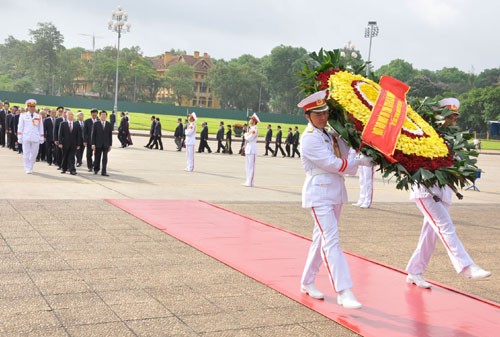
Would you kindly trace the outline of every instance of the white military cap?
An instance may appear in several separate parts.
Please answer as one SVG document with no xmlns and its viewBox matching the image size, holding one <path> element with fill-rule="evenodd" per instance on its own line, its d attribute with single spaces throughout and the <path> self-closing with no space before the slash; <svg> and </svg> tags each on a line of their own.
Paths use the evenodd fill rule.
<svg viewBox="0 0 500 337">
<path fill-rule="evenodd" d="M 319 91 L 312 94 L 305 98 L 300 102 L 298 103 L 297 107 L 304 109 L 304 113 L 311 112 L 321 112 L 326 111 L 328 110 L 328 106 L 325 99 L 326 95 L 326 90 L 322 90 L 324 91 Z"/>
<path fill-rule="evenodd" d="M 256 113 L 252 113 L 254 114 L 251 116 L 251 120 L 252 119 L 254 120 L 256 124 L 260 122 L 260 120 Z"/>
<path fill-rule="evenodd" d="M 196 113 L 194 112 L 193 111 L 190 115 L 190 117 L 192 117 L 195 122 L 197 119 Z"/>
<path fill-rule="evenodd" d="M 460 106 L 460 103 L 458 99 L 456 98 L 447 98 L 440 100 L 438 103 L 440 107 L 445 107 L 452 111 L 456 113 L 458 110 Z"/>
<path fill-rule="evenodd" d="M 37 105 L 37 101 L 34 99 L 29 99 L 25 102 L 26 106 L 35 106 Z"/>
</svg>

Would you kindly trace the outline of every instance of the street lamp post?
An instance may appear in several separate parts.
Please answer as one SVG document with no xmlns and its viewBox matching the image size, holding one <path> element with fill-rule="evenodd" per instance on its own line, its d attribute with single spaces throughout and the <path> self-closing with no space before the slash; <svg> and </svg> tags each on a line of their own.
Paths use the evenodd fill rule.
<svg viewBox="0 0 500 337">
<path fill-rule="evenodd" d="M 351 63 L 346 66 L 349 70 L 352 66 L 352 63 L 358 58 L 358 54 L 356 52 L 355 45 L 349 40 L 348 42 L 343 48 L 340 53 L 340 56 L 346 59 L 346 63 Z"/>
<path fill-rule="evenodd" d="M 116 114 L 118 112 L 117 103 L 118 98 L 119 76 L 119 64 L 120 42 L 121 34 L 126 32 L 130 32 L 131 24 L 130 22 L 127 22 L 128 18 L 128 13 L 122 10 L 122 6 L 118 6 L 117 10 L 112 12 L 112 19 L 108 23 L 108 29 L 112 31 L 117 33 L 118 37 L 117 48 L 116 69 L 115 84 L 114 107 L 113 109 Z"/>
<path fill-rule="evenodd" d="M 365 28 L 365 33 L 364 37 L 370 39 L 369 42 L 369 50 L 367 63 L 366 72 L 366 76 L 368 77 L 370 72 L 371 62 L 370 64 L 371 50 L 372 42 L 372 38 L 378 36 L 379 30 L 379 28 L 376 21 L 369 21 L 368 23 L 368 27 Z"/>
</svg>

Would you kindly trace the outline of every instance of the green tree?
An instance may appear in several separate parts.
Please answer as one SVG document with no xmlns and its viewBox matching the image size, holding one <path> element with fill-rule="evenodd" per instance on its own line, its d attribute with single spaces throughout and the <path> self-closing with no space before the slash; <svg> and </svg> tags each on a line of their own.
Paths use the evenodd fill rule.
<svg viewBox="0 0 500 337">
<path fill-rule="evenodd" d="M 443 82 L 449 87 L 451 95 L 455 94 L 455 95 L 463 93 L 469 90 L 473 87 L 474 78 L 474 74 L 469 74 L 454 67 L 451 68 L 444 68 L 440 70 L 436 71 L 436 76 L 437 80 Z"/>
<path fill-rule="evenodd" d="M 476 81 L 475 86 L 478 88 L 483 88 L 489 86 L 496 86 L 500 85 L 500 68 L 493 68 L 491 69 L 486 69 L 478 75 Z"/>
<path fill-rule="evenodd" d="M 82 60 L 81 55 L 86 49 L 79 47 L 78 48 L 66 49 L 61 49 L 58 53 L 58 59 L 60 60 L 60 64 L 58 68 L 58 84 L 62 95 L 67 95 L 71 96 L 75 95 L 77 87 L 76 85 L 77 83 L 76 78 L 82 78 L 85 76 L 86 68 L 86 62 Z"/>
<path fill-rule="evenodd" d="M 34 70 L 36 82 L 37 82 L 41 90 L 46 94 L 54 93 L 54 89 L 52 85 L 55 74 L 58 64 L 57 51 L 63 48 L 64 37 L 52 23 L 37 23 L 38 28 L 34 30 L 29 29 L 33 44 L 30 55 L 30 59 L 35 66 Z"/>
<path fill-rule="evenodd" d="M 301 91 L 299 87 L 300 79 L 297 73 L 301 71 L 304 63 L 308 59 L 307 51 L 303 48 L 299 48 L 281 45 L 274 48 L 269 56 L 264 58 L 263 62 L 266 76 L 268 80 L 268 85 L 270 96 L 270 107 L 273 112 L 286 113 L 290 114 L 299 113 L 300 111 L 296 106 L 297 102 L 301 99 Z"/>
<path fill-rule="evenodd" d="M 5 41 L 5 43 L 0 45 L 0 74 L 4 74 L 6 76 L 1 82 L 8 87 L 12 87 L 16 79 L 27 78 L 33 80 L 34 76 L 33 71 L 34 67 L 29 57 L 33 45 L 29 41 L 16 40 L 13 36 L 9 36 Z"/>
<path fill-rule="evenodd" d="M 116 49 L 111 47 L 107 47 L 95 51 L 93 59 L 88 66 L 88 73 L 87 77 L 93 81 L 93 91 L 99 94 L 100 97 L 104 99 L 111 99 L 114 94 L 116 63 Z"/>
<path fill-rule="evenodd" d="M 417 70 L 414 69 L 411 63 L 408 62 L 401 59 L 394 59 L 389 64 L 382 66 L 376 71 L 376 75 L 379 77 L 386 75 L 393 77 L 403 82 L 408 83 L 412 78 L 418 74 Z"/>
<path fill-rule="evenodd" d="M 183 62 L 179 62 L 169 67 L 165 72 L 165 80 L 168 88 L 172 90 L 173 98 L 173 102 L 178 105 L 182 105 L 182 101 L 183 97 L 191 99 L 194 95 L 194 69 L 188 65 Z"/>
<path fill-rule="evenodd" d="M 441 83 L 436 83 L 426 76 L 418 75 L 408 80 L 407 84 L 411 87 L 409 92 L 409 96 L 424 98 L 425 97 L 434 97 L 442 94 L 447 88 L 445 84 Z"/>
<path fill-rule="evenodd" d="M 487 122 L 493 120 L 500 120 L 500 86 L 488 87 L 470 90 L 470 91 L 459 96 L 461 104 L 460 110 L 461 114 L 458 122 L 461 127 L 468 130 L 480 132 L 486 132 L 487 128 Z"/>
</svg>

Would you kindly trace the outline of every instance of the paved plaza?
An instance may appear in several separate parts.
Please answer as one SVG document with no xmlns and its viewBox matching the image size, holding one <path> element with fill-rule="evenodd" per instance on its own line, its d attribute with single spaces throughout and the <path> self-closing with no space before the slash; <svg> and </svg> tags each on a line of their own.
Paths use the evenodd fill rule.
<svg viewBox="0 0 500 337">
<path fill-rule="evenodd" d="M 107 178 L 86 172 L 85 161 L 77 176 L 63 175 L 45 163 L 36 163 L 33 176 L 24 174 L 21 156 L 6 149 L 0 149 L 0 312 L 0 336 L 322 336 L 356 336 L 356 334 L 147 224 L 108 203 L 104 199 L 138 198 L 143 199 L 202 199 L 303 235 L 311 236 L 312 222 L 307 211 L 300 208 L 301 191 L 304 175 L 299 159 L 263 157 L 263 144 L 259 144 L 260 156 L 256 159 L 256 188 L 244 188 L 244 158 L 238 155 L 196 154 L 194 173 L 185 172 L 185 152 L 174 151 L 173 139 L 164 139 L 165 151 L 145 149 L 146 137 L 134 137 L 134 146 L 125 149 L 114 147 L 110 154 Z M 485 171 L 476 184 L 482 192 L 464 191 L 464 201 L 456 201 L 451 211 L 460 238 L 476 263 L 493 272 L 493 276 L 485 280 L 471 281 L 456 275 L 443 247 L 439 244 L 426 274 L 426 278 L 495 302 L 500 302 L 499 262 L 500 258 L 500 182 L 497 178 L 500 159 L 498 153 L 484 153 L 479 156 L 479 166 Z M 373 208 L 364 210 L 345 204 L 340 227 L 343 249 L 403 270 L 417 242 L 423 220 L 416 207 L 408 201 L 408 192 L 395 190 L 394 181 L 384 181 L 377 173 Z M 356 201 L 359 190 L 357 177 L 346 177 L 350 201 Z M 363 287 L 362 280 L 357 280 L 354 289 Z M 239 148 L 239 143 L 233 142 L 233 150 Z"/>
</svg>

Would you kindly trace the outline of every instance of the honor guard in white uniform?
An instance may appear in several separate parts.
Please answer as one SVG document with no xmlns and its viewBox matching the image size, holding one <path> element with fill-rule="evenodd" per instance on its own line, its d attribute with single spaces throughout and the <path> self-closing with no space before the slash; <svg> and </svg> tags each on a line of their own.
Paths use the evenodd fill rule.
<svg viewBox="0 0 500 337">
<path fill-rule="evenodd" d="M 325 100 L 326 91 L 321 91 L 311 95 L 300 102 L 297 106 L 305 110 L 305 116 L 309 123 L 301 138 L 301 161 L 306 173 L 306 177 L 302 191 L 302 206 L 310 210 L 314 223 L 313 238 L 301 280 L 301 292 L 317 299 L 323 299 L 324 295 L 315 287 L 314 282 L 321 265 L 324 261 L 332 286 L 338 294 L 337 303 L 347 308 L 357 309 L 363 306 L 356 299 L 351 291 L 352 282 L 348 265 L 340 244 L 338 227 L 342 206 L 348 199 L 343 175 L 355 173 L 359 165 L 370 165 L 370 159 L 366 157 L 348 158 L 349 148 L 346 142 L 338 136 L 334 130 L 328 126 L 328 107 Z"/>
<path fill-rule="evenodd" d="M 33 99 L 26 100 L 27 112 L 20 115 L 17 134 L 19 144 L 22 144 L 23 150 L 23 157 L 25 172 L 32 175 L 33 167 L 37 157 L 40 145 L 44 143 L 44 132 L 42 119 L 36 111 L 36 106 L 37 102 Z"/>
<path fill-rule="evenodd" d="M 189 124 L 186 128 L 185 133 L 185 140 L 186 150 L 187 162 L 186 171 L 191 172 L 194 170 L 194 151 L 196 139 L 196 125 L 195 121 L 198 119 L 194 111 L 188 116 Z"/>
<path fill-rule="evenodd" d="M 373 165 L 369 166 L 360 166 L 358 172 L 359 170 L 359 178 L 360 194 L 359 198 L 357 202 L 352 205 L 355 206 L 366 209 L 371 207 L 373 198 L 373 188 L 374 172 L 375 170 Z"/>
<path fill-rule="evenodd" d="M 251 117 L 249 121 L 249 126 L 248 131 L 244 134 L 244 138 L 246 143 L 245 147 L 246 179 L 245 183 L 243 185 L 247 187 L 254 187 L 255 162 L 257 154 L 257 147 L 258 133 L 257 124 L 261 121 L 255 113 Z"/>
<path fill-rule="evenodd" d="M 411 191 L 410 200 L 414 201 L 424 217 L 423 226 L 418 243 L 417 247 L 410 259 L 406 269 L 408 273 L 407 282 L 412 283 L 423 288 L 429 288 L 432 286 L 424 279 L 423 274 L 432 256 L 438 239 L 442 241 L 455 270 L 466 278 L 477 279 L 484 278 L 490 276 L 491 272 L 484 270 L 475 264 L 467 252 L 456 234 L 455 227 L 448 210 L 452 202 L 452 190 L 448 186 L 440 187 L 436 185 L 428 189 L 423 186 L 413 186 Z M 441 107 L 446 107 L 454 113 L 446 118 L 445 125 L 455 125 L 458 115 L 459 101 L 455 98 L 447 98 L 438 102 Z M 439 200 L 435 201 L 434 196 Z"/>
</svg>

